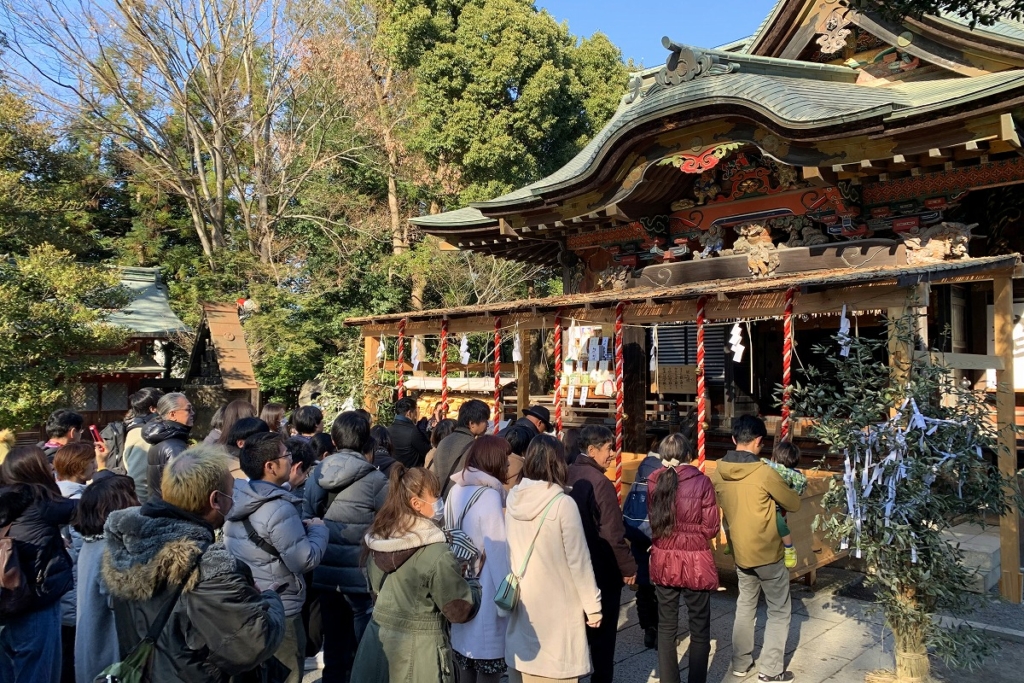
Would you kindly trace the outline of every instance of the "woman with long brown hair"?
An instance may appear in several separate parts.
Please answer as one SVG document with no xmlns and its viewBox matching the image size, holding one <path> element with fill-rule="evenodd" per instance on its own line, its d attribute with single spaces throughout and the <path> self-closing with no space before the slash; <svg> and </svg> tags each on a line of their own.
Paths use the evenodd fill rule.
<svg viewBox="0 0 1024 683">
<path fill-rule="evenodd" d="M 505 491 L 504 484 L 508 476 L 510 446 L 505 437 L 485 434 L 477 438 L 467 452 L 464 468 L 450 477 L 455 484 L 449 492 L 446 504 L 446 527 L 460 529 L 472 540 L 473 546 L 487 558 L 480 577 L 483 596 L 494 596 L 509 570 L 504 514 Z M 508 616 L 500 614 L 493 600 L 484 600 L 477 615 L 468 623 L 451 625 L 451 636 L 453 652 L 460 683 L 497 683 L 508 668 L 505 662 L 505 636 Z"/>
<path fill-rule="evenodd" d="M 391 468 L 387 498 L 365 537 L 368 581 L 376 598 L 371 621 L 364 634 L 353 665 L 351 680 L 369 683 L 402 682 L 407 683 L 455 683 L 450 643 L 446 634 L 446 623 L 464 623 L 475 617 L 481 601 L 481 589 L 477 578 L 480 566 L 460 567 L 449 547 L 446 535 L 439 525 L 444 513 L 440 483 L 434 474 L 423 468 L 406 469 L 400 462 Z"/>
<path fill-rule="evenodd" d="M 527 451 L 521 482 L 510 490 L 507 501 L 506 526 L 511 571 L 519 578 L 520 599 L 510 616 L 506 637 L 505 655 L 510 683 L 547 680 L 574 681 L 592 671 L 585 626 L 598 627 L 602 620 L 601 597 L 596 581 L 578 507 L 565 492 L 568 470 L 562 445 L 553 435 L 541 434 L 533 439 Z"/>
<path fill-rule="evenodd" d="M 73 587 L 73 567 L 60 530 L 61 526 L 70 523 L 75 513 L 77 502 L 62 497 L 43 450 L 35 446 L 24 446 L 13 449 L 0 465 L 0 528 L 7 527 L 6 536 L 12 539 L 25 587 L 0 605 L 0 679 L 6 683 L 59 683 L 61 670 L 61 597 Z"/>
<path fill-rule="evenodd" d="M 714 488 L 709 478 L 691 463 L 693 451 L 689 442 L 680 432 L 665 437 L 658 449 L 662 461 L 682 463 L 655 471 L 648 478 L 650 490 L 648 508 L 653 542 L 650 561 L 650 575 L 658 600 L 658 652 L 660 680 L 664 683 L 679 683 L 679 664 L 677 652 L 679 598 L 686 600 L 690 632 L 688 683 L 706 683 L 710 651 L 711 594 L 718 588 L 718 576 L 712 552 L 708 543 L 719 532 L 719 517 Z"/>
<path fill-rule="evenodd" d="M 236 446 L 230 439 L 231 433 L 235 423 L 244 418 L 255 418 L 257 415 L 255 407 L 247 401 L 239 399 L 231 402 L 225 407 L 222 420 L 221 434 L 216 443 L 225 446 Z"/>
</svg>

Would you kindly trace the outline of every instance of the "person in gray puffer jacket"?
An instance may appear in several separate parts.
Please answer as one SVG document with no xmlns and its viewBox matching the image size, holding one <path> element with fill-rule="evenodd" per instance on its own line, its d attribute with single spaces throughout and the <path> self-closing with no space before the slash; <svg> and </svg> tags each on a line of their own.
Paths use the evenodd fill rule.
<svg viewBox="0 0 1024 683">
<path fill-rule="evenodd" d="M 241 468 L 249 480 L 236 480 L 233 495 L 233 504 L 224 528 L 224 544 L 233 556 L 248 565 L 258 586 L 265 589 L 276 587 L 283 602 L 286 620 L 285 637 L 274 656 L 292 671 L 285 683 L 301 683 L 306 640 L 302 619 L 302 608 L 307 594 L 303 574 L 313 571 L 323 558 L 328 542 L 328 531 L 323 522 L 316 518 L 303 521 L 300 515 L 301 500 L 281 486 L 289 480 L 292 462 L 281 433 L 255 433 L 247 438 L 240 452 Z"/>
<path fill-rule="evenodd" d="M 343 616 L 323 620 L 324 660 L 323 683 L 345 682 L 355 654 L 355 649 L 369 621 L 372 600 L 361 564 L 363 538 L 383 504 L 387 494 L 388 480 L 365 458 L 368 452 L 372 453 L 374 442 L 370 435 L 370 423 L 356 412 L 345 412 L 338 416 L 331 429 L 332 439 L 339 452 L 328 456 L 316 466 L 306 483 L 303 506 L 303 518 L 322 517 L 329 531 L 329 542 L 325 557 L 313 574 L 313 585 L 320 593 L 322 613 Z"/>
</svg>

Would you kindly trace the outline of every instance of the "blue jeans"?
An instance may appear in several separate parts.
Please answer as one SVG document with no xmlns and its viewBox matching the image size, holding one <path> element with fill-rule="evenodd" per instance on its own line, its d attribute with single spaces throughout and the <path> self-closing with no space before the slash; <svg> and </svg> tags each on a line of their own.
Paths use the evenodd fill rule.
<svg viewBox="0 0 1024 683">
<path fill-rule="evenodd" d="M 324 668 L 322 674 L 322 683 L 349 683 L 352 665 L 358 645 L 370 620 L 372 609 L 372 600 L 370 594 L 344 594 L 324 591 L 320 593 L 324 643 Z"/>
<path fill-rule="evenodd" d="M 52 605 L 0 624 L 0 681 L 7 683 L 59 683 L 61 670 L 61 605 L 59 601 Z"/>
</svg>

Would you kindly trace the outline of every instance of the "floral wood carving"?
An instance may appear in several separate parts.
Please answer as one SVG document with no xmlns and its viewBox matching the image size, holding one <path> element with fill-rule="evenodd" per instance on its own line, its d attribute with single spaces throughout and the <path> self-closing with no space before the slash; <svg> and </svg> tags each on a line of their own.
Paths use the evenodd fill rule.
<svg viewBox="0 0 1024 683">
<path fill-rule="evenodd" d="M 904 240 L 907 247 L 908 265 L 913 265 L 966 258 L 969 256 L 968 247 L 971 236 L 971 232 L 978 224 L 967 224 L 955 222 L 944 222 L 909 234 Z"/>
<path fill-rule="evenodd" d="M 658 165 L 670 165 L 674 166 L 684 173 L 702 173 L 714 167 L 732 151 L 741 147 L 741 142 L 731 142 L 713 146 L 696 153 L 678 153 L 665 158 L 658 162 Z"/>
<path fill-rule="evenodd" d="M 829 11 L 827 9 L 828 2 L 823 2 L 818 8 L 826 12 L 816 25 L 816 31 L 821 34 L 816 40 L 821 52 L 826 55 L 831 55 L 837 53 L 845 47 L 847 38 L 851 33 L 853 29 L 847 28 L 851 21 L 850 10 L 845 7 L 838 5 Z"/>
</svg>

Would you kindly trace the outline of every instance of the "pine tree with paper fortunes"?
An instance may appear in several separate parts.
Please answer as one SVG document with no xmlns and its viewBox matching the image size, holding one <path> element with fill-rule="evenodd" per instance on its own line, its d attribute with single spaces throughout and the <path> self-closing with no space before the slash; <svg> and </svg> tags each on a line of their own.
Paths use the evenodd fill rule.
<svg viewBox="0 0 1024 683">
<path fill-rule="evenodd" d="M 986 523 L 1003 514 L 1020 495 L 995 467 L 996 430 L 983 394 L 957 386 L 948 369 L 928 363 L 924 354 L 910 353 L 916 341 L 914 317 L 910 315 L 890 322 L 897 362 L 889 366 L 886 340 L 836 335 L 834 344 L 813 349 L 827 360 L 828 372 L 807 368 L 805 384 L 795 386 L 791 396 L 794 414 L 813 419 L 812 435 L 828 447 L 830 454 L 843 459 L 843 476 L 836 476 L 822 502 L 826 512 L 815 519 L 815 528 L 823 528 L 830 539 L 867 563 L 867 578 L 895 641 L 895 670 L 869 674 L 867 681 L 925 682 L 930 680 L 929 654 L 939 657 L 949 665 L 964 668 L 976 667 L 993 649 L 992 642 L 970 628 L 943 629 L 932 620 L 936 613 L 964 615 L 976 606 L 979 598 L 968 591 L 974 575 L 962 566 L 960 550 L 946 541 L 941 532 L 960 522 Z"/>
</svg>

